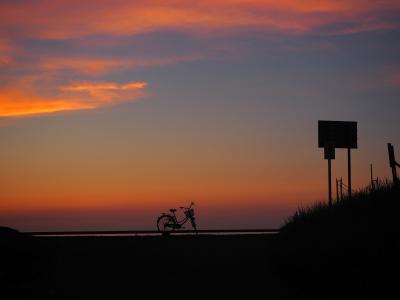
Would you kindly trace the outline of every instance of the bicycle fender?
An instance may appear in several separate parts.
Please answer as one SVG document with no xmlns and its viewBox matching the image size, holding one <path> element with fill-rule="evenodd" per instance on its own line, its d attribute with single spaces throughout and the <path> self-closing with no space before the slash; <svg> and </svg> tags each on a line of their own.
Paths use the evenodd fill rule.
<svg viewBox="0 0 400 300">
<path fill-rule="evenodd" d="M 162 214 L 158 217 L 156 222 L 158 223 L 159 220 L 164 217 L 167 216 L 173 219 L 173 218 L 170 214 L 164 213 Z"/>
</svg>

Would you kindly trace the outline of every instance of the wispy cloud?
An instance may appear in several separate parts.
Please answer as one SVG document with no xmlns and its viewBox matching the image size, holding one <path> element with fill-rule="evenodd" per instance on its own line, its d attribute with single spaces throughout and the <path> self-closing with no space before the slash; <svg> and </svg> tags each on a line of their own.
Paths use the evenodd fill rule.
<svg viewBox="0 0 400 300">
<path fill-rule="evenodd" d="M 77 97 L 87 99 L 86 102 L 96 106 L 96 107 L 105 105 L 110 104 L 114 104 L 120 102 L 132 101 L 136 99 L 138 95 L 138 91 L 142 90 L 147 86 L 147 82 L 132 82 L 124 84 L 117 84 L 108 82 L 92 83 L 88 83 L 86 82 L 77 84 L 61 87 L 64 95 L 67 95 L 71 98 Z"/>
<path fill-rule="evenodd" d="M 70 71 L 85 75 L 94 76 L 100 76 L 108 73 L 119 72 L 129 69 L 130 70 L 142 68 L 162 66 L 204 59 L 207 55 L 199 53 L 189 53 L 191 54 L 175 55 L 160 57 L 143 57 L 135 56 L 123 58 L 111 58 L 107 57 L 101 58 L 86 56 L 41 57 L 33 66 L 41 70 L 55 72 Z"/>
<path fill-rule="evenodd" d="M 386 81 L 389 86 L 393 87 L 400 88 L 400 66 L 394 66 L 389 68 L 387 79 Z"/>
<path fill-rule="evenodd" d="M 101 83 L 84 83 L 61 87 L 56 87 L 50 90 L 37 89 L 31 86 L 25 84 L 20 89 L 14 86 L 0 88 L 0 117 L 17 117 L 66 111 L 94 109 L 100 107 L 108 105 L 113 105 L 118 103 L 136 101 L 141 94 L 140 92 L 148 85 L 144 82 L 132 82 L 120 85 L 113 83 L 103 82 Z"/>
<path fill-rule="evenodd" d="M 12 48 L 5 40 L 1 40 L 0 38 L 0 67 L 6 65 L 10 64 L 13 60 L 12 53 Z"/>
<path fill-rule="evenodd" d="M 52 0 L 34 1 L 26 0 L 15 2 L 5 2 L 0 5 L 0 26 L 12 32 L 36 38 L 59 39 L 68 39 L 97 34 L 130 35 L 160 30 L 176 30 L 194 32 L 206 30 L 211 33 L 216 30 L 234 30 L 251 27 L 293 33 L 304 33 L 319 27 L 339 23 L 347 23 L 348 27 L 343 32 L 354 32 L 394 26 L 384 13 L 392 13 L 400 8 L 399 2 L 394 0 L 370 1 L 366 0 L 349 0 L 345 1 L 329 0 L 322 1 L 306 0 L 289 1 L 291 0 L 276 1 L 268 0 L 264 1 L 254 0 L 247 1 L 239 0 L 205 0 L 194 3 L 190 1 L 162 1 L 140 0 L 136 1 L 122 0 L 111 1 L 91 0 L 83 1 L 68 0 L 50 1 Z"/>
<path fill-rule="evenodd" d="M 80 41 L 98 37 L 124 39 L 135 42 L 150 32 L 177 32 L 204 38 L 213 37 L 217 34 L 239 35 L 244 30 L 254 29 L 286 35 L 306 35 L 310 33 L 324 35 L 340 35 L 397 28 L 396 17 L 400 10 L 400 2 L 393 0 L 372 1 L 364 0 L 349 0 L 345 1 L 329 0 L 322 1 L 316 0 L 206 0 L 197 2 L 177 0 L 170 1 L 150 0 L 117 0 L 113 1 L 99 0 L 80 1 L 76 0 L 40 0 L 0 1 L 0 116 L 20 116 L 81 109 L 90 109 L 125 101 L 135 101 L 147 85 L 143 82 L 118 85 L 109 76 L 123 71 L 162 66 L 207 58 L 211 54 L 189 49 L 185 54 L 172 51 L 167 54 L 160 51 L 152 56 L 142 49 L 142 55 L 130 53 L 127 48 L 121 49 L 117 44 L 107 45 L 118 54 L 103 52 L 79 52 Z M 26 79 L 41 73 L 42 79 L 34 84 Z M 55 41 L 64 43 L 72 48 L 63 49 L 54 45 Z M 391 79 L 392 84 L 397 84 L 399 78 L 395 76 Z M 70 84 L 72 77 L 75 81 L 73 85 Z"/>
<path fill-rule="evenodd" d="M 68 91 L 84 91 L 89 93 L 90 94 L 94 94 L 98 92 L 99 91 L 103 91 L 107 90 L 116 91 L 114 90 L 121 91 L 135 89 L 141 89 L 145 87 L 147 83 L 143 82 L 131 82 L 133 83 L 129 83 L 120 85 L 113 83 L 85 83 L 77 85 L 73 85 L 64 87 L 63 90 Z"/>
</svg>

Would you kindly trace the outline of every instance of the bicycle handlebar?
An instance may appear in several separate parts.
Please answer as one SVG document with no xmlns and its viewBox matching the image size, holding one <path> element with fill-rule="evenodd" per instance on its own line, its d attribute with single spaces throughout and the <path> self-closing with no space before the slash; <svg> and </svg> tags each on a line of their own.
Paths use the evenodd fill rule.
<svg viewBox="0 0 400 300">
<path fill-rule="evenodd" d="M 187 210 L 191 209 L 194 204 L 194 202 L 191 202 L 190 206 L 188 207 L 180 207 L 180 209 L 187 209 Z"/>
</svg>

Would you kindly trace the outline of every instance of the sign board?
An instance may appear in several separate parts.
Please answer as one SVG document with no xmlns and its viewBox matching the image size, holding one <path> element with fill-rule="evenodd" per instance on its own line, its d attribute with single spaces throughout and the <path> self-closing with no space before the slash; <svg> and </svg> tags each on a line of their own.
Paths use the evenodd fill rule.
<svg viewBox="0 0 400 300">
<path fill-rule="evenodd" d="M 357 148 L 357 122 L 337 121 L 318 121 L 318 148 L 326 148 L 328 144 L 332 144 L 334 148 L 345 148 L 349 149 L 353 148 Z"/>
</svg>

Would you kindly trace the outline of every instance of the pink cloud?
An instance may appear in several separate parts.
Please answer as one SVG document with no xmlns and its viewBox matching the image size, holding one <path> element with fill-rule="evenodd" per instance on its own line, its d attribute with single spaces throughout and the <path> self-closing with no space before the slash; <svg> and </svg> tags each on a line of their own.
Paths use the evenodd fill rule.
<svg viewBox="0 0 400 300">
<path fill-rule="evenodd" d="M 394 66 L 389 68 L 388 75 L 386 81 L 389 86 L 396 87 L 400 87 L 400 66 Z"/>
<path fill-rule="evenodd" d="M 15 40 L 36 39 L 76 40 L 100 35 L 111 36 L 130 36 L 156 31 L 171 30 L 185 32 L 194 35 L 235 34 L 243 29 L 254 29 L 286 34 L 306 34 L 322 28 L 330 27 L 339 29 L 333 29 L 327 34 L 350 34 L 360 32 L 392 29 L 397 26 L 390 21 L 386 14 L 400 11 L 400 2 L 385 0 L 381 1 L 353 0 L 342 1 L 332 0 L 319 1 L 315 0 L 282 1 L 266 0 L 207 0 L 195 2 L 175 0 L 166 2 L 145 0 L 132 1 L 124 0 L 107 1 L 101 0 L 80 1 L 76 0 L 51 0 L 33 1 L 0 2 L 0 25 L 2 37 L 0 41 L 0 68 L 7 67 L 18 71 L 18 79 L 3 71 L 1 75 L 4 87 L 0 87 L 0 116 L 22 115 L 81 109 L 90 109 L 123 101 L 134 101 L 147 86 L 142 83 L 132 83 L 136 87 L 100 81 L 84 81 L 71 85 L 65 84 L 68 80 L 60 80 L 67 70 L 77 73 L 80 77 L 98 77 L 123 70 L 167 65 L 209 57 L 210 53 L 193 53 L 160 57 L 98 57 L 85 55 L 65 56 L 33 54 L 10 46 Z M 398 86 L 400 81 L 398 73 L 392 73 L 387 81 L 391 86 Z M 317 48 L 332 48 L 331 44 L 320 44 Z M 42 74 L 42 78 L 38 81 L 33 74 Z M 17 57 L 22 51 L 24 60 Z M 38 88 L 32 82 L 39 83 Z"/>
<path fill-rule="evenodd" d="M 39 2 L 33 1 L 6 2 L 0 5 L 0 27 L 13 31 L 17 30 L 22 35 L 39 38 L 58 39 L 67 39 L 99 34 L 120 35 L 131 35 L 166 29 L 185 31 L 194 33 L 205 30 L 211 33 L 220 30 L 228 30 L 232 31 L 250 27 L 289 33 L 305 33 L 321 26 L 331 25 L 339 22 L 351 24 L 342 33 L 350 33 L 369 30 L 384 30 L 393 26 L 381 13 L 400 10 L 400 2 L 392 0 L 375 1 L 351 0 L 344 1 L 330 0 L 321 1 L 307 0 L 299 0 L 295 1 L 287 0 L 276 1 L 268 0 L 252 0 L 248 1 L 238 0 L 205 0 L 194 3 L 190 1 L 160 1 L 145 0 L 140 1 L 118 0 L 113 1 L 89 0 L 83 2 L 74 0 L 44 0 Z"/>
<path fill-rule="evenodd" d="M 12 62 L 13 62 L 12 52 L 12 48 L 10 44 L 4 40 L 1 40 L 0 38 L 0 67 L 7 65 L 8 65 Z"/>
</svg>

